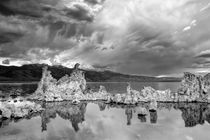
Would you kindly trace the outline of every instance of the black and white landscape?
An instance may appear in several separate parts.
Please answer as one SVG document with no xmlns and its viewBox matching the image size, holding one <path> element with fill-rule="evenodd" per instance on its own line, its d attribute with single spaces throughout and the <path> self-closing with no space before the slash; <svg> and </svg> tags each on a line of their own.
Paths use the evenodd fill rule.
<svg viewBox="0 0 210 140">
<path fill-rule="evenodd" d="M 210 0 L 0 0 L 0 140 L 52 140 L 140 140 L 151 140 L 155 139 L 162 140 L 198 140 L 205 140 L 210 139 L 209 131 L 210 127 L 210 26 Z"/>
</svg>

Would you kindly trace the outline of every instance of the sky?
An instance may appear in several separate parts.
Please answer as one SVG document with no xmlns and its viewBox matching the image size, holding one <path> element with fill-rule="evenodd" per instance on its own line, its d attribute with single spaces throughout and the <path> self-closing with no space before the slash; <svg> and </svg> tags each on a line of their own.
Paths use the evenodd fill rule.
<svg viewBox="0 0 210 140">
<path fill-rule="evenodd" d="M 50 65 L 61 65 L 71 67 L 76 63 L 80 63 L 82 68 L 98 70 L 110 70 L 122 73 L 143 75 L 162 76 L 168 75 L 173 76 L 179 75 L 186 71 L 198 73 L 206 73 L 210 71 L 210 0 L 0 0 L 0 65 L 16 65 L 20 66 L 24 64 L 39 63 L 46 63 Z"/>
</svg>

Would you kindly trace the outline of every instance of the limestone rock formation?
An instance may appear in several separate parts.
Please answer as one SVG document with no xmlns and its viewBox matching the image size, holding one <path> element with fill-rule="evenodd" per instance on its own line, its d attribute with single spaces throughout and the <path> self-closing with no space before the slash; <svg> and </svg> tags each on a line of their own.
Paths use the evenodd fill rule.
<svg viewBox="0 0 210 140">
<path fill-rule="evenodd" d="M 71 102 L 74 104 L 79 104 L 81 102 L 77 99 L 75 99 Z"/>
<path fill-rule="evenodd" d="M 130 87 L 130 84 L 128 84 L 127 89 L 127 93 L 125 94 L 121 94 L 109 95 L 111 96 L 108 100 L 107 102 L 110 103 L 114 102 L 112 103 L 128 104 L 132 105 L 136 104 L 140 102 L 150 102 L 154 100 L 156 101 L 167 102 L 173 102 L 177 101 L 177 97 L 175 93 L 171 93 L 171 91 L 169 89 L 165 90 L 156 90 L 151 87 L 145 87 L 140 91 L 135 90 Z"/>
<path fill-rule="evenodd" d="M 21 118 L 27 116 L 32 113 L 42 112 L 40 111 L 42 111 L 42 107 L 40 105 L 33 102 L 20 99 L 16 98 L 14 99 L 9 100 L 2 102 L 0 102 L 0 109 L 1 115 L 3 118 L 7 118 L 8 119 L 12 117 L 17 118 Z"/>
<path fill-rule="evenodd" d="M 116 94 L 113 98 L 113 102 L 118 103 L 123 103 L 124 101 L 123 96 L 120 94 Z"/>
<path fill-rule="evenodd" d="M 190 102 L 194 101 L 203 102 L 207 102 L 209 97 L 210 91 L 210 74 L 204 75 L 206 76 L 196 75 L 185 71 L 183 80 L 182 80 L 180 88 L 178 90 L 178 100 L 181 101 L 186 101 Z"/>
<path fill-rule="evenodd" d="M 139 117 L 140 116 L 144 116 L 148 114 L 148 112 L 146 108 L 142 107 L 138 107 L 136 110 L 136 111 Z"/>
<path fill-rule="evenodd" d="M 86 87 L 86 81 L 84 76 L 84 72 L 78 69 L 79 65 L 80 64 L 76 64 L 73 71 L 70 76 L 67 75 L 63 77 L 58 80 L 52 77 L 51 72 L 47 70 L 47 67 L 44 67 L 43 70 L 41 81 L 39 82 L 37 90 L 36 89 L 35 94 L 30 97 L 32 99 L 42 100 L 49 101 L 58 101 L 69 100 L 73 100 L 76 98 L 81 98 L 82 95 L 83 97 L 83 92 L 85 91 Z"/>
<path fill-rule="evenodd" d="M 129 82 L 127 88 L 127 93 L 123 94 L 111 94 L 107 92 L 104 86 L 100 86 L 99 90 L 98 92 L 94 92 L 86 88 L 86 82 L 85 77 L 83 71 L 79 69 L 79 64 L 76 64 L 70 76 L 66 75 L 58 80 L 53 78 L 50 71 L 48 71 L 46 66 L 43 70 L 42 78 L 38 85 L 38 87 L 34 95 L 31 96 L 30 99 L 42 100 L 47 101 L 59 101 L 70 100 L 76 103 L 82 100 L 88 101 L 89 100 L 93 101 L 98 100 L 104 100 L 108 103 L 127 104 L 134 105 L 140 102 L 149 102 L 153 101 L 160 102 L 194 102 L 192 101 L 205 102 L 210 101 L 210 96 L 207 95 L 210 94 L 210 74 L 203 76 L 193 74 L 189 73 L 184 73 L 184 77 L 181 83 L 181 87 L 179 89 L 177 93 L 172 93 L 169 89 L 163 90 L 156 90 L 151 87 L 145 87 L 140 91 L 132 89 Z"/>
<path fill-rule="evenodd" d="M 157 109 L 157 102 L 154 98 L 150 103 L 149 110 L 152 111 L 156 111 Z"/>
<path fill-rule="evenodd" d="M 37 89 L 33 95 L 29 97 L 29 99 L 49 101 L 61 101 L 70 100 L 76 103 L 77 103 L 82 100 L 105 100 L 109 99 L 111 95 L 107 92 L 104 86 L 100 86 L 99 91 L 97 92 L 91 92 L 86 89 L 86 82 L 84 74 L 84 72 L 78 69 L 79 65 L 80 64 L 76 64 L 70 76 L 66 75 L 58 80 L 54 79 L 51 74 L 51 72 L 47 70 L 46 66 L 43 70 L 42 78 L 38 85 Z"/>
<path fill-rule="evenodd" d="M 153 100 L 165 102 L 173 102 L 175 99 L 173 93 L 171 93 L 171 91 L 169 89 L 165 90 L 156 90 L 151 87 L 144 87 L 141 92 L 142 92 L 141 99 L 145 101 L 151 101 Z"/>
</svg>

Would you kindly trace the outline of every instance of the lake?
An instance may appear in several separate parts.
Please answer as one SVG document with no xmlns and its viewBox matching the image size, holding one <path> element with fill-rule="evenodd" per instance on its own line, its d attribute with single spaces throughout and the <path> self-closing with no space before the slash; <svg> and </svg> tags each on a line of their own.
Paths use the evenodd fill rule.
<svg viewBox="0 0 210 140">
<path fill-rule="evenodd" d="M 2 120 L 0 126 L 0 140 L 154 140 L 158 139 L 163 140 L 205 140 L 210 139 L 209 131 L 210 131 L 210 104 L 192 103 L 158 103 L 158 110 L 155 112 L 148 112 L 147 116 L 138 115 L 138 108 L 143 107 L 148 107 L 148 104 L 139 103 L 138 106 L 112 105 L 105 104 L 104 102 L 82 102 L 78 105 L 74 105 L 69 102 L 60 102 L 56 103 L 40 103 L 46 110 L 39 114 L 34 114 L 26 118 L 18 120 Z M 4 94 L 8 94 L 16 91 L 21 92 L 21 95 L 27 95 L 32 93 L 36 89 L 37 85 L 35 84 L 1 84 L 0 87 Z M 151 86 L 156 89 L 165 89 L 169 88 L 175 92 L 180 84 L 178 83 L 174 83 L 156 82 L 152 83 L 146 82 L 148 83 L 132 83 L 131 87 L 137 90 L 142 88 L 145 86 Z M 88 83 L 88 86 L 97 90 L 100 85 L 104 85 L 108 91 L 114 94 L 117 93 L 122 93 L 126 92 L 126 83 Z"/>
<path fill-rule="evenodd" d="M 35 91 L 37 87 L 37 84 L 33 83 L 0 83 L 0 91 L 2 91 L 4 95 L 7 95 L 16 92 L 20 93 L 23 96 L 29 95 Z M 150 86 L 156 89 L 162 90 L 169 89 L 173 92 L 176 92 L 180 84 L 179 82 L 137 82 L 133 82 L 132 84 L 131 82 L 131 87 L 136 90 L 140 90 L 145 86 Z M 102 85 L 107 89 L 107 91 L 114 94 L 119 93 L 126 93 L 127 83 L 107 82 L 89 82 L 91 83 L 87 83 L 87 87 L 93 89 L 94 91 L 98 91 L 99 90 L 99 86 Z"/>
</svg>

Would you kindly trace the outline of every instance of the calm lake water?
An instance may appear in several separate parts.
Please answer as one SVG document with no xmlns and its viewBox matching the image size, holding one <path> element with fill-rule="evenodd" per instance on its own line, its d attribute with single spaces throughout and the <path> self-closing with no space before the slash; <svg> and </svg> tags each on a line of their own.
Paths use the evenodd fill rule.
<svg viewBox="0 0 210 140">
<path fill-rule="evenodd" d="M 39 114 L 35 114 L 24 119 L 18 120 L 2 120 L 0 126 L 0 140 L 170 140 L 206 140 L 210 139 L 210 105 L 208 104 L 191 103 L 187 104 L 181 103 L 177 104 L 171 103 L 159 103 L 157 112 L 150 112 L 145 116 L 138 115 L 138 108 L 143 107 L 148 107 L 148 104 L 144 104 L 140 103 L 138 106 L 108 105 L 102 102 L 83 102 L 78 105 L 73 105 L 68 102 L 62 102 L 58 103 L 40 103 L 46 110 Z M 23 95 L 29 94 L 36 89 L 36 85 L 21 85 L 1 85 L 0 90 L 4 90 L 5 94 L 12 90 L 15 91 L 21 91 Z M 165 89 L 169 88 L 175 91 L 178 87 L 179 83 L 132 83 L 131 86 L 135 89 L 140 89 L 144 86 L 151 86 L 157 89 Z M 109 92 L 116 93 L 123 93 L 126 89 L 126 83 L 104 83 L 105 86 Z M 88 83 L 89 86 L 97 89 L 102 83 Z"/>
</svg>

